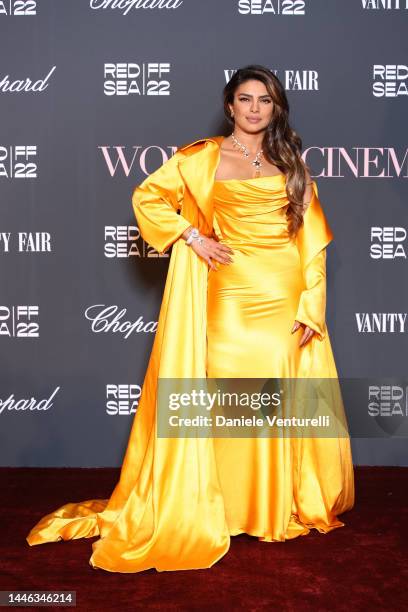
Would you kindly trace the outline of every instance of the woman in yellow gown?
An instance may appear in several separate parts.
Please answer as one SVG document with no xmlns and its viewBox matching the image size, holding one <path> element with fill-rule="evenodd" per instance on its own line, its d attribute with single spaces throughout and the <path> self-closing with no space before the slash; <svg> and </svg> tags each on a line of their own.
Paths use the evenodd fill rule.
<svg viewBox="0 0 408 612">
<path fill-rule="evenodd" d="M 300 140 L 287 124 L 288 106 L 284 89 L 273 73 L 257 65 L 238 70 L 224 89 L 224 109 L 235 130 L 230 137 L 205 138 L 178 149 L 175 155 L 134 190 L 132 203 L 142 237 L 161 253 L 173 245 L 155 338 L 118 483 L 109 498 L 68 503 L 40 519 L 27 536 L 29 545 L 78 538 L 100 536 L 92 545 L 91 567 L 120 572 L 136 572 L 155 567 L 158 571 L 209 568 L 228 552 L 231 536 L 245 532 L 263 541 L 277 542 L 307 534 L 314 527 L 324 534 L 345 524 L 336 516 L 354 507 L 354 479 L 350 442 L 340 393 L 325 398 L 331 412 L 347 432 L 339 437 L 270 437 L 234 438 L 212 437 L 161 437 L 157 435 L 158 380 L 162 379 L 207 378 L 305 378 L 338 379 L 325 319 L 326 283 L 326 247 L 333 238 L 318 197 L 318 189 L 300 158 Z M 193 240 L 192 228 L 199 230 Z"/>
</svg>

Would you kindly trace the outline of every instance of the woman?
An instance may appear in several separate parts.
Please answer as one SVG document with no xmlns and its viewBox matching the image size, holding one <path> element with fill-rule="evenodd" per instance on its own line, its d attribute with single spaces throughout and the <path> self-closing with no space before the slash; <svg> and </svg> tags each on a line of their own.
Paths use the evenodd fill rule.
<svg viewBox="0 0 408 612">
<path fill-rule="evenodd" d="M 301 141 L 288 124 L 289 107 L 283 87 L 273 73 L 257 64 L 238 70 L 224 89 L 224 110 L 234 130 L 228 137 L 205 138 L 185 146 L 133 191 L 133 206 L 142 237 L 161 253 L 173 245 L 154 343 L 119 479 L 109 500 L 91 500 L 66 504 L 40 520 L 26 537 L 29 545 L 84 537 L 101 536 L 93 544 L 90 566 L 110 571 L 136 572 L 151 568 L 162 570 L 210 568 L 229 550 L 230 536 L 245 532 L 269 543 L 305 535 L 314 527 L 324 534 L 344 524 L 336 517 L 354 505 L 353 465 L 339 388 L 324 388 L 320 398 L 347 433 L 339 437 L 160 437 L 157 432 L 158 383 L 161 379 L 216 378 L 318 378 L 339 381 L 325 321 L 326 273 L 326 247 L 333 238 L 318 198 L 317 188 L 301 158 Z"/>
</svg>

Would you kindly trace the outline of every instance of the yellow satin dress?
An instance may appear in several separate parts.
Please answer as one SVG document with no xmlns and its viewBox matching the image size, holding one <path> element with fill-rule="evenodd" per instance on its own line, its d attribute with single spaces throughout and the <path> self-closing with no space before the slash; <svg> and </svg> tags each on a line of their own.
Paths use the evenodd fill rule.
<svg viewBox="0 0 408 612">
<path fill-rule="evenodd" d="M 181 295 L 173 278 L 183 278 L 194 285 L 194 302 L 199 300 L 204 284 L 197 285 L 193 266 L 203 265 L 182 239 L 173 246 L 180 263 L 179 277 L 171 261 L 155 340 L 144 383 L 138 409 L 133 422 L 119 480 L 110 498 L 68 503 L 40 519 L 27 536 L 30 545 L 97 536 L 89 562 L 92 567 L 114 572 L 137 572 L 152 568 L 162 571 L 209 568 L 227 553 L 233 535 L 245 532 L 263 541 L 280 542 L 308 533 L 312 527 L 323 533 L 344 525 L 336 516 L 353 507 L 354 500 L 353 466 L 349 437 L 319 439 L 295 438 L 161 438 L 156 435 L 156 385 L 158 376 L 180 375 L 194 364 L 187 340 L 167 328 L 168 306 L 173 301 L 179 310 L 186 303 L 183 317 L 192 317 L 187 308 L 187 295 Z M 234 262 L 208 271 L 206 321 L 191 319 L 192 328 L 198 330 L 194 345 L 197 356 L 206 353 L 206 376 L 222 378 L 321 376 L 336 377 L 337 373 L 324 318 L 326 249 L 319 250 L 303 272 L 297 246 L 288 238 L 285 211 L 287 200 L 284 175 L 243 180 L 214 181 L 214 230 L 220 240 L 234 249 Z M 180 235 L 190 222 L 169 211 L 168 203 L 158 198 L 174 175 L 174 158 L 135 192 L 134 203 L 139 225 L 146 237 L 157 240 L 158 233 L 174 222 L 174 235 Z M 303 348 L 298 347 L 303 328 L 291 334 L 295 318 L 313 327 L 317 333 Z M 344 415 L 341 400 L 332 410 L 341 419 Z M 199 334 L 207 325 L 203 346 Z"/>
<path fill-rule="evenodd" d="M 219 240 L 233 250 L 233 264 L 218 264 L 217 272 L 210 269 L 208 283 L 207 355 L 207 376 L 217 378 L 294 378 L 298 376 L 302 352 L 310 349 L 298 346 L 303 329 L 291 334 L 295 318 L 302 320 L 299 304 L 304 285 L 298 249 L 288 236 L 285 213 L 287 201 L 284 174 L 242 180 L 236 179 L 214 181 L 214 227 Z M 347 440 L 339 440 L 339 446 L 333 455 L 333 441 L 322 439 L 308 442 L 315 446 L 308 461 L 299 466 L 299 447 L 307 442 L 294 437 L 215 438 L 214 443 L 218 473 L 223 494 L 226 517 L 231 536 L 244 532 L 265 541 L 281 541 L 309 533 L 311 526 L 324 533 L 345 524 L 335 516 L 353 505 L 352 464 Z M 315 277 L 317 270 L 324 271 L 325 249 L 314 258 L 310 269 Z M 318 465 L 318 448 L 327 450 L 327 462 Z M 321 294 L 325 286 L 323 277 L 319 287 L 313 285 Z"/>
</svg>

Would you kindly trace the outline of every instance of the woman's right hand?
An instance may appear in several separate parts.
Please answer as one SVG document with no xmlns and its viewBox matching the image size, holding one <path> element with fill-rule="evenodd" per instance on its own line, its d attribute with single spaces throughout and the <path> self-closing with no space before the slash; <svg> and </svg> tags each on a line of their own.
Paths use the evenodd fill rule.
<svg viewBox="0 0 408 612">
<path fill-rule="evenodd" d="M 218 261 L 224 264 L 228 264 L 234 262 L 230 255 L 234 254 L 231 248 L 221 243 L 217 240 L 207 236 L 201 235 L 203 239 L 201 245 L 196 238 L 189 246 L 194 252 L 208 263 L 211 269 L 217 271 L 217 268 L 214 261 Z"/>
</svg>

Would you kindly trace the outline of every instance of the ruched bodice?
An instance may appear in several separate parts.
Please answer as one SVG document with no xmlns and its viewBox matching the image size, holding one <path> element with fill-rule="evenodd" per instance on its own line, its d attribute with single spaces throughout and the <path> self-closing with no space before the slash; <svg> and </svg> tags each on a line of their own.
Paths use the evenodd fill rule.
<svg viewBox="0 0 408 612">
<path fill-rule="evenodd" d="M 287 230 L 286 212 L 288 201 L 286 191 L 286 179 L 284 175 L 280 175 L 241 179 L 218 180 L 214 182 L 213 196 L 214 202 L 214 229 L 219 237 L 229 242 L 253 245 L 271 245 L 271 239 L 287 242 L 288 237 Z"/>
<path fill-rule="evenodd" d="M 231 247 L 233 251 L 233 263 L 227 264 L 218 263 L 218 271 L 209 270 L 208 295 L 208 375 L 228 377 L 275 376 L 295 376 L 299 354 L 297 336 L 292 336 L 291 331 L 303 286 L 299 254 L 295 242 L 289 238 L 286 215 L 288 201 L 284 175 L 238 180 L 214 181 L 214 230 L 220 242 Z M 267 341 L 260 343 L 261 338 Z M 271 345 L 274 349 L 271 355 Z"/>
</svg>

